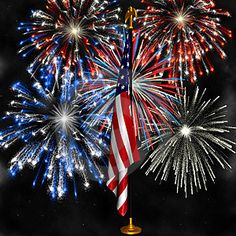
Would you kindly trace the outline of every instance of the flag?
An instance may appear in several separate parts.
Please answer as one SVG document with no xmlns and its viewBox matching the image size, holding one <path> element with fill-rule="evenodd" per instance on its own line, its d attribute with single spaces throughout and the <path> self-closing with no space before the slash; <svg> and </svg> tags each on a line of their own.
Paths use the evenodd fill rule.
<svg viewBox="0 0 236 236">
<path fill-rule="evenodd" d="M 111 137 L 111 143 L 109 159 L 108 178 L 107 187 L 117 196 L 118 200 L 117 205 L 117 209 L 122 216 L 126 214 L 128 210 L 128 168 L 134 163 L 140 160 L 139 152 L 138 152 L 134 126 L 132 116 L 131 100 L 130 87 L 130 80 L 131 72 L 130 68 L 131 46 L 131 37 L 128 33 L 125 40 L 123 60 L 122 58 L 120 73 L 117 85 L 116 91 L 116 95 L 114 103 Z"/>
</svg>

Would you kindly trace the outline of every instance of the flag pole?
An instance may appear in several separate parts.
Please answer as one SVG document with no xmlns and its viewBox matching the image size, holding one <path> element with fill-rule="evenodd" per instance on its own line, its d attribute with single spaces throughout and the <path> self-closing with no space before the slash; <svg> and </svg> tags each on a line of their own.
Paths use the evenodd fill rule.
<svg viewBox="0 0 236 236">
<path fill-rule="evenodd" d="M 133 62 L 132 58 L 133 40 L 132 42 L 133 34 L 133 23 L 134 17 L 137 17 L 137 10 L 131 6 L 130 6 L 126 14 L 125 19 L 125 23 L 130 23 L 128 24 L 129 28 L 129 32 L 128 30 L 131 48 L 130 59 L 129 67 L 130 71 L 130 89 L 131 105 L 132 107 L 132 60 Z M 129 235 L 136 235 L 141 233 L 142 231 L 142 229 L 141 228 L 134 225 L 133 225 L 132 206 L 132 183 L 131 176 L 129 176 L 129 212 L 130 216 L 129 221 L 129 225 L 125 226 L 120 229 L 122 234 Z"/>
</svg>

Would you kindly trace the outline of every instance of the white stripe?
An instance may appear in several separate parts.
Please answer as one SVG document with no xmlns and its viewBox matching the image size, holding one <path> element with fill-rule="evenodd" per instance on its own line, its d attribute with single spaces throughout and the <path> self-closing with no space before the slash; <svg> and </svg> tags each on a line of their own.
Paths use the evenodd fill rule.
<svg viewBox="0 0 236 236">
<path fill-rule="evenodd" d="M 115 175 L 111 164 L 109 161 L 108 174 L 108 178 L 110 179 L 114 177 Z"/>
<path fill-rule="evenodd" d="M 110 178 L 109 179 L 107 182 L 107 186 L 111 184 L 110 183 L 117 177 L 115 176 L 114 176 Z"/>
<path fill-rule="evenodd" d="M 122 170 L 126 169 L 120 156 L 120 155 L 117 145 L 115 136 L 114 131 L 114 127 L 112 127 L 112 137 L 111 146 L 115 161 L 116 161 L 117 168 L 119 172 L 124 171 Z"/>
<path fill-rule="evenodd" d="M 116 104 L 117 114 L 119 114 L 119 118 L 118 120 L 120 133 L 122 137 L 124 145 L 128 154 L 130 165 L 134 163 L 133 155 L 131 147 L 127 130 L 126 125 L 124 119 L 122 106 L 121 101 L 121 96 L 118 96 L 116 100 Z"/>
<path fill-rule="evenodd" d="M 119 185 L 123 179 L 128 173 L 128 168 L 126 168 L 126 169 L 119 173 Z"/>
<path fill-rule="evenodd" d="M 117 186 L 113 191 L 113 192 L 117 197 Z"/>
<path fill-rule="evenodd" d="M 126 187 L 120 196 L 119 196 L 117 204 L 117 208 L 118 210 L 123 206 L 126 201 L 128 197 L 128 186 L 126 186 Z"/>
<path fill-rule="evenodd" d="M 107 186 L 109 186 L 110 183 L 116 179 L 116 176 L 114 176 L 114 177 L 108 180 L 107 182 Z M 117 184 L 115 188 L 114 189 L 114 190 L 111 191 L 117 196 Z"/>
<path fill-rule="evenodd" d="M 127 185 L 123 192 L 118 196 L 118 198 L 117 209 L 119 210 L 123 205 L 124 204 L 128 197 L 128 182 Z M 122 180 L 126 177 L 128 173 L 128 169 L 126 168 L 125 170 L 119 173 L 120 174 L 119 177 L 119 184 L 120 184 Z"/>
</svg>

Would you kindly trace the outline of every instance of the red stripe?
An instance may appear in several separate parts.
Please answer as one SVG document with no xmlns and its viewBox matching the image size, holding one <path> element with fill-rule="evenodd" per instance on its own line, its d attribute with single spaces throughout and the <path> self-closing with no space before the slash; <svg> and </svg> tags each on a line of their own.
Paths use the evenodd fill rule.
<svg viewBox="0 0 236 236">
<path fill-rule="evenodd" d="M 109 189 L 113 192 L 117 186 L 118 184 L 117 178 L 114 178 L 114 179 L 108 186 Z"/>
<path fill-rule="evenodd" d="M 125 216 L 128 210 L 128 199 L 126 199 L 125 203 L 118 209 L 119 213 L 123 216 Z"/>
<path fill-rule="evenodd" d="M 128 175 L 126 172 L 126 174 L 120 182 L 119 184 L 118 191 L 118 199 L 126 189 L 128 186 Z M 128 209 L 128 191 L 125 197 L 126 199 L 123 205 L 118 209 L 119 213 L 123 216 L 127 213 Z"/>
<path fill-rule="evenodd" d="M 122 102 L 121 102 L 123 113 L 124 114 L 129 114 L 126 116 L 124 115 L 125 122 L 127 131 L 129 137 L 131 149 L 132 150 L 133 158 L 134 162 L 138 162 L 140 159 L 139 153 L 137 147 L 137 141 L 135 136 L 133 120 L 131 117 L 130 104 L 130 103 L 129 101 L 129 106 L 127 106 L 126 101 L 128 100 L 130 101 L 130 97 L 129 97 L 128 93 L 123 93 L 121 99 L 122 97 Z"/>
<path fill-rule="evenodd" d="M 117 167 L 115 158 L 113 153 L 112 146 L 111 146 L 109 158 L 109 161 L 115 175 L 117 175 L 119 173 Z"/>
<path fill-rule="evenodd" d="M 118 191 L 118 197 L 121 195 L 128 185 L 128 175 L 126 174 L 123 178 L 119 184 Z"/>
</svg>

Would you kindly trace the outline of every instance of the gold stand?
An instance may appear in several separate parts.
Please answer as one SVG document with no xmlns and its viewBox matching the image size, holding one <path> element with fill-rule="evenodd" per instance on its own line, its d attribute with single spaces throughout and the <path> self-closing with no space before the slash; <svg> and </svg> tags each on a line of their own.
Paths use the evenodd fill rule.
<svg viewBox="0 0 236 236">
<path fill-rule="evenodd" d="M 136 235 L 141 233 L 142 231 L 143 230 L 139 227 L 133 225 L 133 219 L 131 218 L 130 217 L 129 224 L 128 226 L 125 226 L 120 229 L 122 234 L 131 235 Z"/>
</svg>

